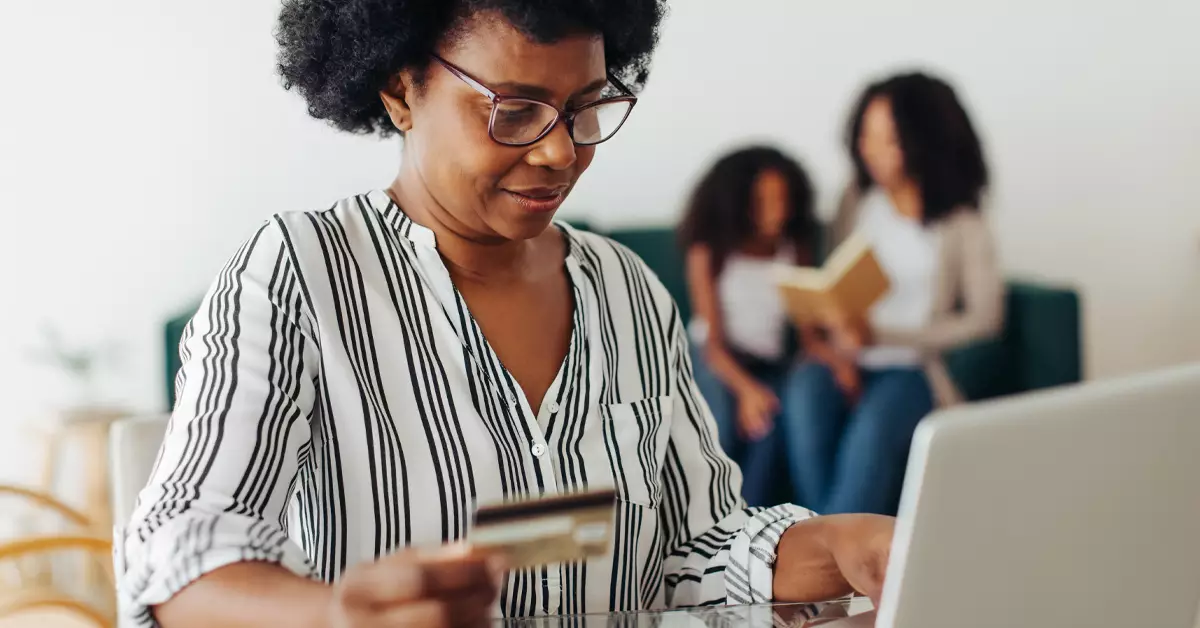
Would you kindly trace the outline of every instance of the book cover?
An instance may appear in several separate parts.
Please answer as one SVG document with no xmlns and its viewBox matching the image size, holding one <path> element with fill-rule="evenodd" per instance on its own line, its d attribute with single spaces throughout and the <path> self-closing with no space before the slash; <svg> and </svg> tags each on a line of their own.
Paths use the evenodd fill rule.
<svg viewBox="0 0 1200 628">
<path fill-rule="evenodd" d="M 868 241 L 859 235 L 852 235 L 835 250 L 822 268 L 785 266 L 780 266 L 777 281 L 787 311 L 796 325 L 809 325 L 821 323 L 830 311 L 841 311 L 853 319 L 866 320 L 871 307 L 889 291 L 890 283 Z"/>
</svg>

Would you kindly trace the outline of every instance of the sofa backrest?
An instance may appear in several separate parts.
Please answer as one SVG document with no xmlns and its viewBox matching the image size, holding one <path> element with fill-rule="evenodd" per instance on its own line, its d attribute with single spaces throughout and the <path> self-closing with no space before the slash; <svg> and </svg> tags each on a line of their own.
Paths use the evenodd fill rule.
<svg viewBox="0 0 1200 628">
<path fill-rule="evenodd" d="M 690 321 L 690 300 L 688 296 L 683 254 L 679 247 L 675 231 L 662 228 L 646 228 L 644 229 L 622 229 L 609 232 L 605 235 L 626 246 L 639 256 L 658 277 L 670 293 L 679 307 L 682 321 Z"/>
<path fill-rule="evenodd" d="M 1079 295 L 1073 289 L 1019 281 L 1008 283 L 1006 327 L 1001 337 L 958 349 L 946 356 L 950 370 L 969 398 L 980 399 L 1078 382 L 1082 375 Z M 678 304 L 684 321 L 690 320 L 690 306 L 682 257 L 674 230 L 669 228 L 615 229 L 605 234 L 627 246 L 640 256 L 659 277 Z M 817 238 L 815 250 L 822 251 L 824 239 L 822 232 Z"/>
</svg>

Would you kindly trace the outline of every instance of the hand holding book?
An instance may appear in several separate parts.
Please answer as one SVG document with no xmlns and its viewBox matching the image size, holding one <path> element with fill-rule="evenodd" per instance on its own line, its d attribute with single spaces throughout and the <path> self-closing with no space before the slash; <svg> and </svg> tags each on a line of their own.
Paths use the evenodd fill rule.
<svg viewBox="0 0 1200 628">
<path fill-rule="evenodd" d="M 827 332 L 830 344 L 834 351 L 840 356 L 847 359 L 856 359 L 860 351 L 866 346 L 871 345 L 871 330 L 868 322 L 861 317 L 853 316 L 845 311 L 834 307 L 822 313 L 822 325 Z"/>
<path fill-rule="evenodd" d="M 788 312 L 796 326 L 801 329 L 813 357 L 827 365 L 831 370 L 840 389 L 851 399 L 856 399 L 862 390 L 857 361 L 860 351 L 873 341 L 869 321 L 870 308 L 890 289 L 890 283 L 865 238 L 852 235 L 831 255 L 823 268 L 780 267 L 779 286 Z"/>
<path fill-rule="evenodd" d="M 868 320 L 871 307 L 890 290 L 890 281 L 877 260 L 868 241 L 860 236 L 852 235 L 834 251 L 822 268 L 811 268 L 784 266 L 780 268 L 778 283 L 788 313 L 798 327 L 814 326 L 826 329 L 839 353 L 854 354 L 870 341 Z"/>
</svg>

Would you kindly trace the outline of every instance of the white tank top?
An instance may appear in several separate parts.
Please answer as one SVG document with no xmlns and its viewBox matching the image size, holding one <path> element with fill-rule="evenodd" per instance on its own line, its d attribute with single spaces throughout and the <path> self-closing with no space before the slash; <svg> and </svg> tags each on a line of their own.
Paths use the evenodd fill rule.
<svg viewBox="0 0 1200 628">
<path fill-rule="evenodd" d="M 764 360 L 775 361 L 784 359 L 787 319 L 783 303 L 776 286 L 777 267 L 780 262 L 793 263 L 795 254 L 785 246 L 775 258 L 758 258 L 735 253 L 728 257 L 717 282 L 717 298 L 722 316 L 725 340 L 731 348 Z M 702 345 L 708 337 L 708 322 L 695 317 L 689 325 L 689 334 L 694 342 Z"/>
<path fill-rule="evenodd" d="M 940 247 L 940 241 L 937 232 L 910 218 L 900 215 L 886 196 L 876 190 L 865 198 L 856 229 L 871 242 L 878 261 L 890 280 L 891 290 L 874 305 L 869 315 L 872 326 L 903 330 L 919 330 L 928 324 L 932 314 L 935 278 Z M 872 346 L 864 349 L 859 356 L 859 365 L 868 368 L 908 367 L 920 364 L 922 357 L 918 349 L 908 347 L 886 346 Z"/>
</svg>

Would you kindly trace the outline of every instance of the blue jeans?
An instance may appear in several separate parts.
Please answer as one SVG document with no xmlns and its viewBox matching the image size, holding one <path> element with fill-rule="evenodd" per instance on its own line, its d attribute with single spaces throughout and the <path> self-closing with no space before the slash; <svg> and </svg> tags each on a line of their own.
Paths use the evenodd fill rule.
<svg viewBox="0 0 1200 628">
<path fill-rule="evenodd" d="M 933 410 L 934 402 L 929 383 L 922 370 L 913 367 L 862 371 L 863 393 L 858 403 L 852 406 L 837 385 L 830 369 L 822 364 L 807 363 L 790 373 L 783 406 L 787 415 L 781 426 L 793 485 L 805 499 L 808 507 L 824 514 L 847 513 L 896 514 L 912 437 L 918 422 Z"/>
<path fill-rule="evenodd" d="M 725 453 L 740 466 L 743 476 L 742 495 L 749 506 L 773 506 L 780 503 L 778 481 L 781 453 L 778 424 L 781 417 L 776 417 L 776 427 L 761 440 L 749 441 L 740 437 L 737 430 L 737 398 L 711 370 L 696 346 L 692 346 L 693 373 L 697 386 L 708 405 L 717 425 L 720 443 Z M 755 373 L 759 380 L 782 399 L 782 387 L 787 378 L 783 372 L 775 373 Z"/>
</svg>

